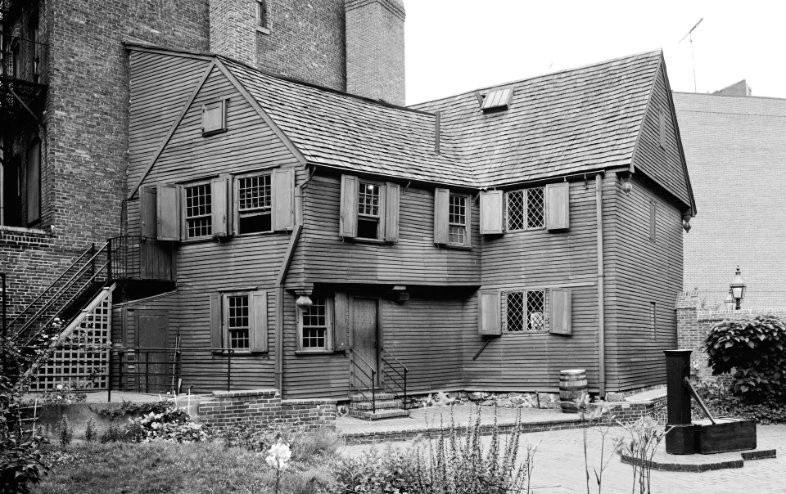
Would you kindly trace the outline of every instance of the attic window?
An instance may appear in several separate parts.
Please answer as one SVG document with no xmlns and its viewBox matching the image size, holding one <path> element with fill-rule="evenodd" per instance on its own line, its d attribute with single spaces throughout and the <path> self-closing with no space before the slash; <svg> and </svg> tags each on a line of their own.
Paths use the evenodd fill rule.
<svg viewBox="0 0 786 494">
<path fill-rule="evenodd" d="M 226 115 L 225 100 L 221 100 L 203 105 L 202 110 L 202 132 L 203 136 L 207 136 L 227 131 L 226 130 Z"/>
<path fill-rule="evenodd" d="M 510 87 L 506 89 L 498 89 L 490 91 L 486 94 L 482 101 L 481 108 L 484 113 L 507 110 L 513 95 L 513 91 Z"/>
</svg>

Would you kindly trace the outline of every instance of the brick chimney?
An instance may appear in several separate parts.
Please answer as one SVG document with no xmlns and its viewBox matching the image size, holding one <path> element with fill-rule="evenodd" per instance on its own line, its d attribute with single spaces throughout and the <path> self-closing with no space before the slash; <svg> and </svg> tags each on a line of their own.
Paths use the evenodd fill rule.
<svg viewBox="0 0 786 494">
<path fill-rule="evenodd" d="M 346 54 L 347 92 L 400 105 L 405 105 L 405 75 L 404 30 L 405 12 L 403 0 L 345 0 L 346 27 Z"/>
<path fill-rule="evenodd" d="M 722 89 L 714 92 L 713 94 L 717 95 L 738 96 L 752 96 L 752 90 L 745 79 L 744 79 L 732 85 Z"/>
<path fill-rule="evenodd" d="M 257 66 L 257 2 L 253 0 L 209 0 L 210 50 L 214 53 L 228 57 L 253 66 Z"/>
</svg>

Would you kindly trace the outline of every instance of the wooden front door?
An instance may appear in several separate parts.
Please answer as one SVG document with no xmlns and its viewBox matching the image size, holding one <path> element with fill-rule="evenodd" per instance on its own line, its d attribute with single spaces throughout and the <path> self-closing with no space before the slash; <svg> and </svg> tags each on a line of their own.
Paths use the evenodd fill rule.
<svg viewBox="0 0 786 494">
<path fill-rule="evenodd" d="M 372 370 L 376 373 L 376 385 L 379 381 L 378 370 L 379 346 L 379 339 L 377 319 L 378 303 L 377 299 L 354 298 L 352 316 L 352 347 L 355 354 L 355 363 L 352 370 L 352 383 L 354 388 L 363 389 L 370 387 Z"/>
<path fill-rule="evenodd" d="M 167 380 L 172 377 L 167 368 L 171 366 L 171 352 L 167 351 L 167 332 L 168 320 L 166 311 L 146 309 L 136 309 L 135 314 L 135 323 L 138 351 L 136 355 L 136 374 L 135 379 L 138 391 L 149 393 L 159 393 L 168 391 L 170 384 Z"/>
</svg>

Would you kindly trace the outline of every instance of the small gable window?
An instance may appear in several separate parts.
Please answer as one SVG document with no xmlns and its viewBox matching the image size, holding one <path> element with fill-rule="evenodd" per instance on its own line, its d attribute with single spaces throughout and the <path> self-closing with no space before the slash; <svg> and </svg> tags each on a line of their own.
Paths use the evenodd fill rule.
<svg viewBox="0 0 786 494">
<path fill-rule="evenodd" d="M 237 216 L 236 221 L 238 234 L 261 232 L 268 232 L 272 230 L 271 208 L 271 174 L 261 174 L 247 177 L 240 177 L 236 179 Z"/>
<path fill-rule="evenodd" d="M 544 191 L 543 187 L 507 192 L 507 231 L 520 231 L 525 230 L 540 229 L 545 227 L 545 221 L 544 208 L 545 204 Z"/>
<path fill-rule="evenodd" d="M 212 135 L 226 131 L 226 100 L 221 100 L 203 105 L 202 110 L 202 132 L 203 136 L 207 136 Z"/>
</svg>

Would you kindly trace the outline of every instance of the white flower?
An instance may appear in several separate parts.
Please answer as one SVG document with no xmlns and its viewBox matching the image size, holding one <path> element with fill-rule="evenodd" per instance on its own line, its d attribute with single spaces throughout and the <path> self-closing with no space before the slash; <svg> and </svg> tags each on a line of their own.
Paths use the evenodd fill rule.
<svg viewBox="0 0 786 494">
<path fill-rule="evenodd" d="M 58 384 L 56 387 L 57 390 L 61 390 L 63 389 L 63 385 L 62 384 Z"/>
<path fill-rule="evenodd" d="M 272 445 L 266 458 L 266 463 L 270 466 L 280 471 L 284 471 L 288 466 L 287 462 L 291 459 L 291 451 L 288 445 L 279 440 L 276 444 Z"/>
</svg>

